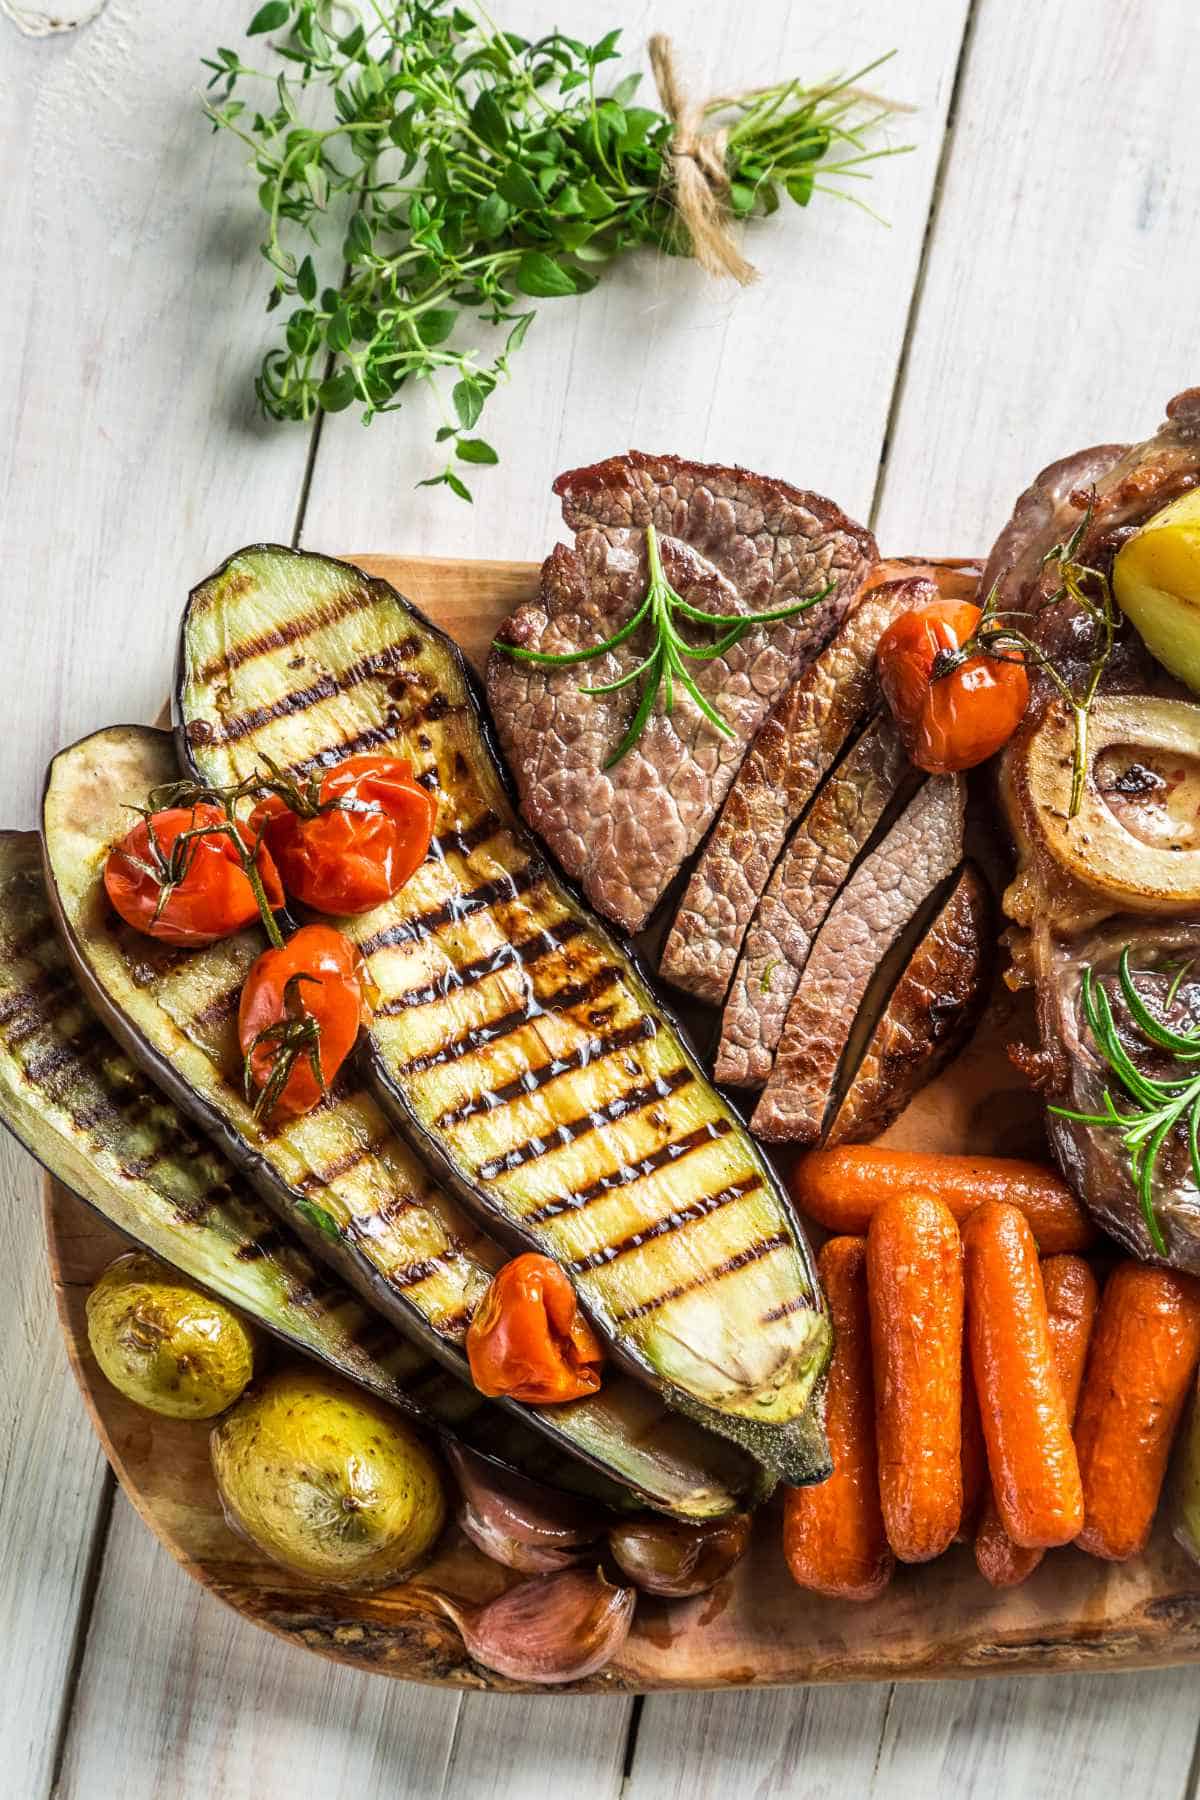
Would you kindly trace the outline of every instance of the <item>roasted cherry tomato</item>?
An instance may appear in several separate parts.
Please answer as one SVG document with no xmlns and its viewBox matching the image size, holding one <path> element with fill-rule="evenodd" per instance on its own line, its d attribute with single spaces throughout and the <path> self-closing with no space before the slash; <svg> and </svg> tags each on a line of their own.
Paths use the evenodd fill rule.
<svg viewBox="0 0 1200 1800">
<path fill-rule="evenodd" d="M 595 1393 L 600 1387 L 603 1352 L 597 1337 L 580 1310 L 573 1286 L 561 1268 L 548 1257 L 528 1252 L 502 1266 L 475 1311 L 467 1332 L 466 1344 L 472 1379 L 479 1392 L 489 1396 L 507 1396 L 532 1405 L 564 1402 Z"/>
<path fill-rule="evenodd" d="M 241 993 L 238 1017 L 239 1040 L 248 1071 L 248 1091 L 258 1090 L 257 1114 L 297 1117 L 315 1107 L 354 1045 L 360 1026 L 371 1020 L 360 959 L 351 941 L 330 926 L 312 925 L 299 929 L 282 948 L 266 950 L 249 969 Z"/>
<path fill-rule="evenodd" d="M 414 778 L 408 760 L 360 753 L 331 768 L 322 777 L 317 791 L 295 789 L 285 796 L 273 791 L 251 814 L 250 828 L 261 831 L 288 892 L 315 910 L 336 915 L 362 914 L 388 899 L 410 878 L 428 853 L 436 815 L 436 801 Z"/>
<path fill-rule="evenodd" d="M 144 934 L 180 947 L 201 947 L 237 932 L 259 916 L 258 903 L 220 808 L 204 802 L 192 806 L 166 809 L 141 819 L 107 855 L 103 880 L 111 904 L 125 922 Z M 270 853 L 260 846 L 255 862 L 271 910 L 284 905 L 283 889 Z M 203 835 L 179 840 L 199 828 Z"/>
<path fill-rule="evenodd" d="M 910 759 L 929 773 L 944 773 L 971 768 L 998 751 L 1011 737 L 1027 708 L 1029 691 L 1025 666 L 1014 651 L 1012 659 L 972 654 L 961 665 L 934 679 L 934 663 L 940 652 L 955 653 L 970 639 L 982 616 L 979 608 L 965 601 L 942 600 L 903 613 L 880 638 L 876 658 L 880 684 Z"/>
</svg>

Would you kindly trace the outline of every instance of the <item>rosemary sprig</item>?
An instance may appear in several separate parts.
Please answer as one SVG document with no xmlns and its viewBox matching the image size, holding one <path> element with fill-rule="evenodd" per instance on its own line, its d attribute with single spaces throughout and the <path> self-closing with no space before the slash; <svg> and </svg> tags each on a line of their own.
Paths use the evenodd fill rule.
<svg viewBox="0 0 1200 1800">
<path fill-rule="evenodd" d="M 319 977 L 299 971 L 287 979 L 283 992 L 284 1017 L 265 1027 L 252 1039 L 244 1055 L 243 1068 L 244 1093 L 248 1103 L 253 1099 L 253 1117 L 257 1121 L 270 1117 L 300 1056 L 306 1057 L 314 1079 L 322 1095 L 328 1093 L 320 1058 L 320 1022 L 304 1009 L 299 991 L 301 982 L 322 985 Z M 253 1061 L 257 1049 L 275 1046 L 275 1052 L 268 1079 L 254 1098 L 255 1079 Z"/>
<path fill-rule="evenodd" d="M 656 108 L 635 104 L 640 77 L 633 72 L 601 92 L 605 66 L 620 57 L 618 29 L 589 44 L 558 30 L 532 41 L 493 25 L 483 7 L 446 0 L 373 0 L 363 7 L 324 0 L 267 0 L 249 21 L 248 36 L 277 33 L 261 68 L 226 46 L 207 59 L 210 122 L 245 145 L 266 223 L 262 252 L 273 271 L 267 309 L 294 302 L 255 380 L 260 406 L 272 418 L 295 421 L 357 405 L 365 421 L 397 408 L 419 383 L 438 390 L 450 460 L 428 480 L 470 500 L 460 469 L 497 463 L 495 447 L 474 433 L 480 415 L 537 314 L 522 302 L 585 294 L 611 259 L 643 244 L 686 256 L 693 248 L 676 206 L 671 151 L 674 123 Z M 737 220 L 774 213 L 785 197 L 804 207 L 818 191 L 849 199 L 876 162 L 913 146 L 874 146 L 867 139 L 894 111 L 857 86 L 876 64 L 809 88 L 794 79 L 705 109 L 710 129 L 728 127 L 723 146 L 728 208 Z M 475 320 L 504 333 L 498 353 L 477 348 Z"/>
<path fill-rule="evenodd" d="M 1084 970 L 1081 993 L 1084 1015 L 1098 1050 L 1134 1107 L 1122 1112 L 1108 1087 L 1104 1088 L 1102 1112 L 1091 1114 L 1051 1105 L 1050 1113 L 1085 1126 L 1116 1129 L 1130 1160 L 1136 1190 L 1152 1245 L 1160 1256 L 1168 1252 L 1154 1208 L 1154 1179 L 1162 1147 L 1182 1123 L 1185 1127 L 1193 1179 L 1200 1188 L 1200 1071 L 1167 1079 L 1148 1076 L 1133 1061 L 1120 1038 L 1107 992 L 1089 967 Z M 1120 994 L 1143 1041 L 1167 1052 L 1185 1071 L 1200 1066 L 1200 1028 L 1187 1032 L 1175 1031 L 1150 1012 L 1136 987 L 1130 968 L 1130 951 L 1128 945 L 1121 952 L 1118 974 Z M 1187 967 L 1177 972 L 1166 999 L 1170 1008 Z"/>
<path fill-rule="evenodd" d="M 776 622 L 801 614 L 831 593 L 832 581 L 809 598 L 771 611 L 738 615 L 712 614 L 691 606 L 674 590 L 663 569 L 656 528 L 648 523 L 645 533 L 649 579 L 645 597 L 629 620 L 610 637 L 595 645 L 560 654 L 532 651 L 495 638 L 493 647 L 517 660 L 548 668 L 578 665 L 611 652 L 630 639 L 645 622 L 650 626 L 651 649 L 632 670 L 608 683 L 581 686 L 581 692 L 593 697 L 611 694 L 640 681 L 639 700 L 626 733 L 603 765 L 608 770 L 621 760 L 639 738 L 661 689 L 667 716 L 673 713 L 676 683 L 682 687 L 712 726 L 729 739 L 735 735 L 723 717 L 701 692 L 686 666 L 687 661 L 703 662 L 717 659 L 738 643 L 751 626 Z M 675 624 L 676 616 L 711 630 L 721 630 L 721 637 L 705 648 L 688 643 Z"/>
<path fill-rule="evenodd" d="M 1076 552 L 1093 515 L 1090 507 L 1068 541 L 1048 551 L 1041 566 L 1059 565 L 1060 587 L 1045 604 L 1054 606 L 1069 598 L 1093 623 L 1093 646 L 1086 677 L 1077 691 L 1028 633 L 1007 621 L 1031 617 L 1027 613 L 997 609 L 995 602 L 999 586 L 993 588 L 974 632 L 957 650 L 938 652 L 931 673 L 932 680 L 943 679 L 973 656 L 983 655 L 998 661 L 1032 662 L 1048 677 L 1069 709 L 1073 720 L 1073 764 L 1068 819 L 1073 819 L 1080 809 L 1086 780 L 1089 714 L 1103 673 L 1112 651 L 1119 619 L 1108 576 L 1103 571 L 1077 561 Z"/>
</svg>

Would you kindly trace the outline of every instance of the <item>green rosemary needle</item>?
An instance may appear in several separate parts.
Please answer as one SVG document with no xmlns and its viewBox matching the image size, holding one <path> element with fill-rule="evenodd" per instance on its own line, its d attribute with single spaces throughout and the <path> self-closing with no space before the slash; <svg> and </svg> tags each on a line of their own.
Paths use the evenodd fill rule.
<svg viewBox="0 0 1200 1800">
<path fill-rule="evenodd" d="M 1154 1250 L 1165 1257 L 1167 1249 L 1154 1207 L 1154 1180 L 1160 1154 L 1166 1142 L 1181 1124 L 1185 1127 L 1193 1178 L 1200 1188 L 1200 1043 L 1200 1028 L 1185 1033 L 1173 1030 L 1150 1012 L 1137 990 L 1130 969 L 1130 953 L 1128 945 L 1121 952 L 1118 975 L 1121 996 L 1141 1037 L 1150 1045 L 1168 1052 L 1184 1070 L 1197 1070 L 1169 1079 L 1150 1077 L 1135 1065 L 1120 1038 L 1109 997 L 1089 966 L 1083 973 L 1081 995 L 1084 1015 L 1099 1052 L 1134 1106 L 1125 1112 L 1118 1107 L 1109 1088 L 1104 1089 L 1102 1112 L 1086 1113 L 1055 1105 L 1048 1109 L 1054 1115 L 1086 1126 L 1116 1129 L 1130 1160 L 1136 1190 Z"/>
<path fill-rule="evenodd" d="M 562 667 L 582 664 L 615 650 L 648 622 L 652 641 L 648 654 L 630 671 L 608 683 L 581 686 L 582 693 L 595 697 L 610 694 L 640 681 L 639 699 L 628 729 L 603 766 L 607 769 L 619 762 L 639 739 L 661 690 L 664 697 L 663 712 L 672 715 L 677 682 L 715 729 L 728 738 L 734 735 L 724 718 L 701 692 L 685 663 L 716 660 L 737 644 L 751 626 L 777 622 L 803 613 L 832 592 L 832 581 L 808 598 L 771 611 L 733 615 L 709 613 L 691 606 L 674 589 L 663 570 L 656 528 L 650 523 L 645 529 L 649 577 L 646 595 L 629 620 L 610 637 L 590 647 L 559 654 L 534 651 L 496 639 L 492 646 L 515 659 L 543 667 Z M 712 644 L 701 647 L 687 641 L 675 625 L 676 616 L 721 634 Z"/>
</svg>

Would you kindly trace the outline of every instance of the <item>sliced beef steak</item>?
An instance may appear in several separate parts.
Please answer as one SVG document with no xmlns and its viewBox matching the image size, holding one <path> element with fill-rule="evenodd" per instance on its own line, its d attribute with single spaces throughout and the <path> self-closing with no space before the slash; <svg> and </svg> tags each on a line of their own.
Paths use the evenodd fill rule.
<svg viewBox="0 0 1200 1800">
<path fill-rule="evenodd" d="M 857 1065 L 823 1138 L 826 1146 L 863 1141 L 877 1136 L 900 1115 L 915 1092 L 933 1078 L 964 1045 L 983 1008 L 994 951 L 993 909 L 990 891 L 977 868 L 966 864 L 908 960 L 867 1040 Z"/>
<path fill-rule="evenodd" d="M 966 786 L 960 776 L 941 776 L 928 779 L 881 843 L 861 863 L 830 911 L 808 958 L 786 1020 L 772 1073 L 752 1118 L 752 1129 L 767 1140 L 813 1142 L 820 1136 L 832 1100 L 843 1055 L 876 970 L 903 931 L 962 860 Z"/>
<path fill-rule="evenodd" d="M 817 931 L 894 796 L 912 790 L 920 778 L 906 757 L 890 714 L 878 713 L 825 781 L 780 858 L 749 927 L 724 1010 L 715 1079 L 735 1086 L 762 1087 L 768 1078 L 788 1010 Z"/>
<path fill-rule="evenodd" d="M 901 613 L 938 596 L 934 582 L 921 576 L 870 587 L 829 645 L 776 704 L 751 747 L 730 790 L 719 819 L 693 873 L 663 951 L 660 967 L 665 976 L 703 1000 L 719 1004 L 727 991 L 745 934 L 787 837 L 848 740 L 879 698 L 874 673 L 875 647 L 882 632 Z"/>
<path fill-rule="evenodd" d="M 598 909 L 631 932 L 642 928 L 677 870 L 699 843 L 770 706 L 834 631 L 877 553 L 872 537 L 828 500 L 745 471 L 633 453 L 563 475 L 555 485 L 576 545 L 557 547 L 544 566 L 540 599 L 517 610 L 498 634 L 503 642 L 554 655 L 587 648 L 613 635 L 633 614 L 647 593 L 646 526 L 655 525 L 666 576 L 686 602 L 712 615 L 770 611 L 830 590 L 812 609 L 789 620 L 753 627 L 722 656 L 687 665 L 701 692 L 723 717 L 732 735 L 721 734 L 676 682 L 671 713 L 662 693 L 636 744 L 615 767 L 605 768 L 636 711 L 638 683 L 595 697 L 580 689 L 614 682 L 634 670 L 652 648 L 647 625 L 612 652 L 581 666 L 542 668 L 493 650 L 486 678 L 493 718 L 527 818 Z M 714 634 L 685 623 L 697 646 L 711 648 Z"/>
</svg>

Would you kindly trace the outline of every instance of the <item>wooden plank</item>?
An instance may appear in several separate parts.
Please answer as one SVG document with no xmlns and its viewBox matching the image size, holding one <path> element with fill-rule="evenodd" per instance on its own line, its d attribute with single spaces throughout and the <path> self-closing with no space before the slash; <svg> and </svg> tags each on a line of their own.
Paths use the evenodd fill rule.
<svg viewBox="0 0 1200 1800">
<path fill-rule="evenodd" d="M 886 1683 L 858 1687 L 714 1695 L 656 1696 L 646 1701 L 624 1800 L 762 1800 L 769 1795 L 803 1795 L 805 1800 L 867 1800 L 883 1734 L 891 1690 Z"/>
<path fill-rule="evenodd" d="M 550 483 L 560 470 L 633 446 L 747 464 L 835 495 L 848 510 L 864 515 L 870 505 L 966 11 L 966 0 L 858 0 L 835 6 L 758 6 L 752 34 L 741 9 L 713 7 L 707 0 L 677 0 L 668 10 L 648 4 L 626 10 L 625 51 L 637 63 L 649 30 L 669 26 L 692 89 L 701 92 L 777 80 L 785 70 L 815 81 L 899 45 L 900 54 L 878 78 L 888 93 L 919 108 L 890 129 L 893 142 L 917 141 L 916 154 L 883 163 L 863 194 L 891 223 L 890 231 L 851 207 L 822 196 L 803 214 L 790 205 L 747 233 L 747 249 L 764 274 L 757 286 L 739 292 L 680 260 L 639 253 L 606 271 L 597 289 L 581 301 L 543 302 L 507 388 L 492 397 L 480 428 L 502 453 L 500 468 L 467 470 L 477 503 L 469 508 L 442 490 L 413 491 L 413 484 L 438 466 L 432 433 L 440 418 L 427 395 L 364 430 L 349 413 L 326 420 L 304 524 L 304 543 L 320 548 L 392 545 L 407 554 L 460 552 L 463 556 L 542 557 L 562 530 Z M 507 0 L 503 21 L 532 35 L 562 21 L 554 0 Z M 610 0 L 574 0 L 569 29 L 598 37 L 613 21 Z"/>
<path fill-rule="evenodd" d="M 1179 1671 L 1114 1679 L 1095 1675 L 982 1682 L 947 1682 L 735 1696 L 657 1696 L 646 1703 L 625 1800 L 765 1800 L 766 1796 L 803 1795 L 805 1800 L 828 1800 L 851 1794 L 858 1800 L 1085 1800 L 1097 1794 L 1137 1793 L 1138 1800 L 1183 1800 L 1187 1788 L 1195 1719 L 1195 1671 Z"/>
<path fill-rule="evenodd" d="M 128 1800 L 296 1800 L 320 1794 L 325 1800 L 423 1800 L 439 1791 L 459 1704 L 458 1696 L 365 1677 L 270 1638 L 220 1603 L 173 1564 L 120 1495 L 58 1789 L 61 1800 L 93 1800 L 117 1794 Z"/>
<path fill-rule="evenodd" d="M 635 1702 L 625 1697 L 541 1696 L 499 1697 L 469 1694 L 462 1701 L 456 1736 L 445 1774 L 442 1794 L 478 1800 L 591 1800 L 615 1800 L 622 1791 L 623 1762 L 627 1732 Z"/>
<path fill-rule="evenodd" d="M 1200 202 L 1193 174 L 1200 156 L 1200 37 L 1186 8 L 1141 6 L 1134 0 L 1068 0 L 1037 12 L 1036 30 L 1014 31 L 1011 7 L 981 4 L 963 79 L 959 114 L 887 464 L 878 525 L 886 543 L 932 542 L 987 549 L 1021 490 L 1046 463 L 1084 445 L 1145 436 L 1156 427 L 1168 397 L 1197 380 L 1195 294 L 1200 265 Z"/>
<path fill-rule="evenodd" d="M 114 0 L 87 30 L 33 40 L 0 19 L 0 227 L 6 248 L 4 333 L 0 333 L 0 517 L 4 520 L 5 725 L 0 754 L 6 825 L 33 824 L 45 758 L 61 744 L 113 716 L 142 717 L 160 702 L 184 582 L 243 537 L 290 532 L 307 451 L 303 437 L 259 432 L 241 384 L 235 406 L 217 371 L 229 364 L 230 318 L 256 321 L 260 274 L 247 250 L 253 199 L 237 167 L 215 152 L 196 111 L 200 50 L 246 22 L 244 0 L 216 0 L 188 21 L 131 0 Z M 62 1355 L 46 1269 L 38 1176 L 30 1160 L 6 1141 L 0 1149 L 0 1244 L 7 1296 L 0 1317 L 2 1475 L 0 1479 L 0 1616 L 5 1622 L 6 1676 L 0 1696 L 0 1740 L 24 1800 L 47 1791 L 98 1514 L 107 1477 Z"/>
<path fill-rule="evenodd" d="M 1096 1795 L 1135 1794 L 1139 1800 L 1184 1800 L 1188 1787 L 1196 1720 L 1195 1669 L 1113 1678 L 1099 1675 L 1067 1676 L 1041 1681 L 1014 1679 L 976 1684 L 946 1683 L 897 1687 L 888 1716 L 872 1784 L 864 1790 L 864 1800 L 929 1800 L 931 1794 L 959 1800 L 992 1800 L 998 1793 L 1023 1800 L 1093 1800 Z"/>
</svg>

